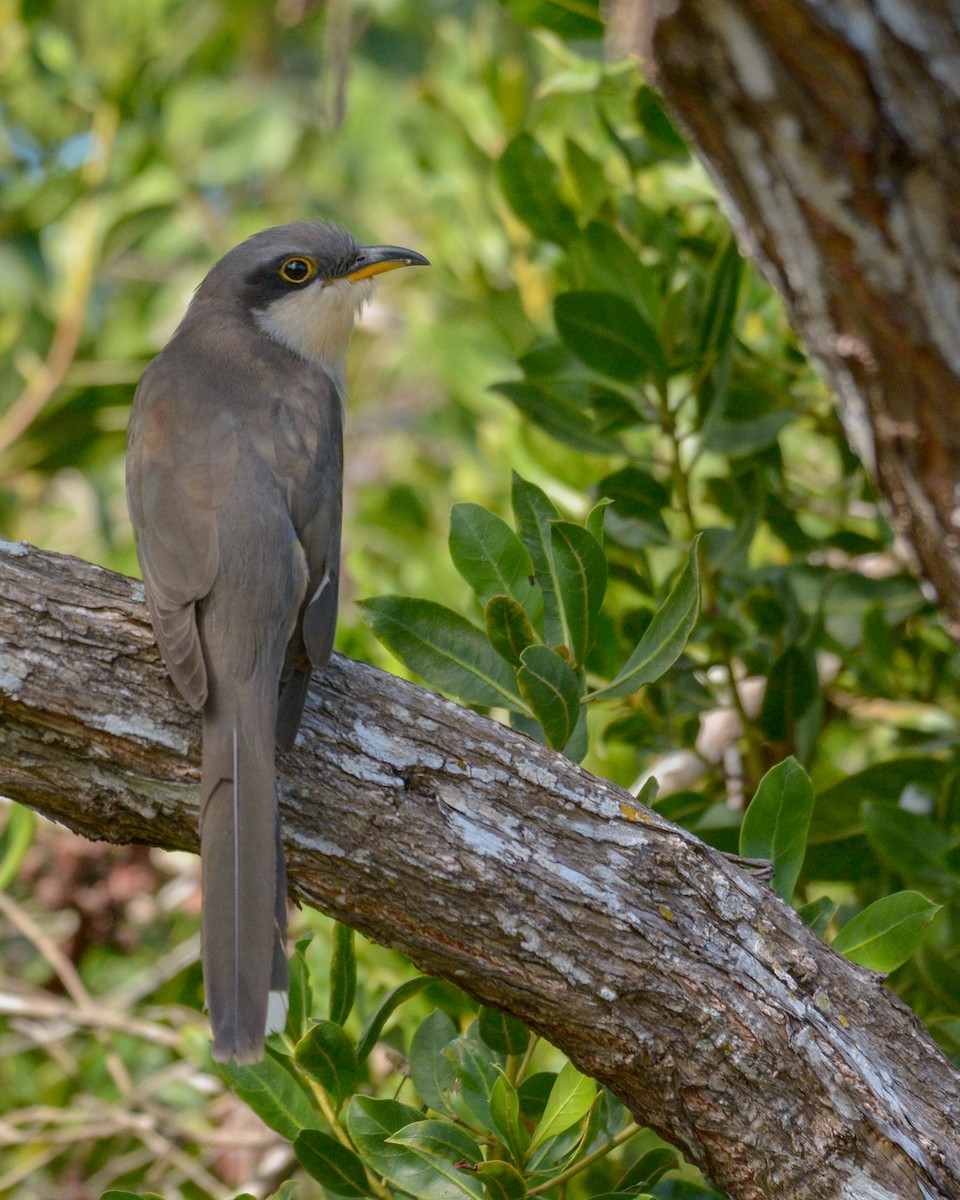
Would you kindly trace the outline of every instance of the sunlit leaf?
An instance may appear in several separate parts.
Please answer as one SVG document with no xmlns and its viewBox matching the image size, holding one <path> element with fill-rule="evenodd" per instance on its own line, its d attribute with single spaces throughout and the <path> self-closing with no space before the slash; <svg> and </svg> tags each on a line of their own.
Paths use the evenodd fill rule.
<svg viewBox="0 0 960 1200">
<path fill-rule="evenodd" d="M 750 858 L 768 859 L 773 862 L 775 870 L 773 887 L 786 901 L 792 897 L 805 855 L 808 830 L 813 809 L 813 788 L 809 777 L 794 757 L 790 757 L 769 770 L 761 781 L 744 817 L 740 834 L 740 854 Z"/>
<path fill-rule="evenodd" d="M 383 596 L 361 602 L 365 619 L 373 632 L 396 657 L 430 684 L 469 704 L 525 707 L 516 687 L 516 674 L 491 645 L 483 633 L 462 616 L 432 601 L 400 596 Z"/>
<path fill-rule="evenodd" d="M 908 960 L 916 950 L 926 928 L 942 908 L 916 891 L 901 891 L 877 900 L 848 922 L 840 931 L 831 945 L 852 961 L 876 971 L 889 973 Z"/>
</svg>

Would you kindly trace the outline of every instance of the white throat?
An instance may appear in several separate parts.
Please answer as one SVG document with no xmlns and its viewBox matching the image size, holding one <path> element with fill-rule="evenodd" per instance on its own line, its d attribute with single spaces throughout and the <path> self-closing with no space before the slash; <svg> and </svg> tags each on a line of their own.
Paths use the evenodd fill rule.
<svg viewBox="0 0 960 1200">
<path fill-rule="evenodd" d="M 352 283 L 346 279 L 338 279 L 325 284 L 318 282 L 274 301 L 267 309 L 255 312 L 255 320 L 268 335 L 307 361 L 323 369 L 330 377 L 344 396 L 346 388 L 345 371 L 345 357 L 356 315 L 373 294 L 374 280 L 366 279 Z"/>
</svg>

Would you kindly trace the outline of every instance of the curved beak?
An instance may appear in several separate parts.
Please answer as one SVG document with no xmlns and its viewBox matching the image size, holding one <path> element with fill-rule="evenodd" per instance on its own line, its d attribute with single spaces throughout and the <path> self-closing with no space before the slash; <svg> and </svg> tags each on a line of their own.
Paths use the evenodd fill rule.
<svg viewBox="0 0 960 1200">
<path fill-rule="evenodd" d="M 367 246 L 360 247 L 353 262 L 341 278 L 354 282 L 391 270 L 414 265 L 429 266 L 429 262 L 425 257 L 414 251 L 396 246 Z"/>
</svg>

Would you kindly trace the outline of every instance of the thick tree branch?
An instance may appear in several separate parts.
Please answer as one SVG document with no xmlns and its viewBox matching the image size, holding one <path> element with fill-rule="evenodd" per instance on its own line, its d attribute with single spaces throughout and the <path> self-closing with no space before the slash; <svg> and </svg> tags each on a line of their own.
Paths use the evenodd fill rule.
<svg viewBox="0 0 960 1200">
<path fill-rule="evenodd" d="M 741 242 L 785 297 L 795 325 L 836 391 L 850 444 L 873 470 L 895 521 L 936 590 L 955 633 L 960 632 L 960 318 L 960 156 L 956 153 L 960 111 L 960 28 L 956 4 L 938 0 L 849 0 L 842 4 L 806 0 L 644 0 L 642 21 L 622 29 L 652 61 L 659 84 L 687 128 L 728 202 Z"/>
<path fill-rule="evenodd" d="M 906 1008 L 872 975 L 828 950 L 775 895 L 689 835 L 638 806 L 629 794 L 504 727 L 366 666 L 338 657 L 316 685 L 296 750 L 281 763 L 280 782 L 292 886 L 298 896 L 413 958 L 421 967 L 520 1017 L 620 1095 L 639 1118 L 679 1145 L 734 1198 L 947 1200 L 960 1194 L 960 1081 Z M 0 791 L 94 838 L 196 848 L 198 720 L 177 697 L 154 648 L 137 583 L 76 560 L 9 544 L 0 548 Z"/>
</svg>

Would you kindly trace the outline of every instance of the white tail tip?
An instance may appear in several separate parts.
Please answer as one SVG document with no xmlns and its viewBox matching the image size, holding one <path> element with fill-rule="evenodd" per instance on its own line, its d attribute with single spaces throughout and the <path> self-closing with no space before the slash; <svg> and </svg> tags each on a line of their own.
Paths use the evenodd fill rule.
<svg viewBox="0 0 960 1200">
<path fill-rule="evenodd" d="M 285 991 L 272 991 L 268 994 L 268 1003 L 265 1027 L 265 1036 L 275 1033 L 282 1032 L 285 1027 L 289 1010 L 289 993 Z"/>
</svg>

